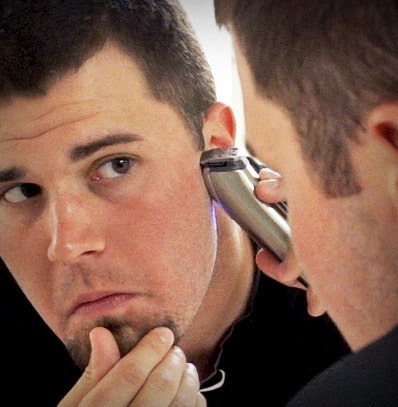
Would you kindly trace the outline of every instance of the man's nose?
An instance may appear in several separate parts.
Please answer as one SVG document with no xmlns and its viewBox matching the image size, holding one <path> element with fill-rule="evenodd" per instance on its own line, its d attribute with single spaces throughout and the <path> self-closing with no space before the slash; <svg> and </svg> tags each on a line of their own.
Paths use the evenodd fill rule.
<svg viewBox="0 0 398 407">
<path fill-rule="evenodd" d="M 104 236 L 100 233 L 101 229 L 96 209 L 92 202 L 84 201 L 82 197 L 65 194 L 64 196 L 52 200 L 49 206 L 49 224 L 51 240 L 48 249 L 48 257 L 52 262 L 72 263 L 80 260 L 89 255 L 94 255 L 103 251 L 105 247 L 105 241 Z"/>
</svg>

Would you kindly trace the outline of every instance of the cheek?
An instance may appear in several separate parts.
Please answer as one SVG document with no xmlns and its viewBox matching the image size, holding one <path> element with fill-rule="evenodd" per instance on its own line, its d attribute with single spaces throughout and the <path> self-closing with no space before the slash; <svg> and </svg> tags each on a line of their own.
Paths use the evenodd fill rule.
<svg viewBox="0 0 398 407">
<path fill-rule="evenodd" d="M 117 250 L 135 254 L 135 262 L 139 261 L 143 264 L 151 263 L 165 270 L 175 268 L 174 272 L 179 270 L 186 273 L 186 268 L 190 268 L 194 271 L 201 265 L 205 264 L 208 269 L 212 263 L 216 247 L 216 235 L 215 224 L 210 200 L 206 191 L 200 172 L 196 168 L 182 177 L 171 174 L 157 177 L 139 197 L 135 197 L 114 212 L 113 222 L 109 222 L 108 244 L 114 245 L 117 240 L 123 240 L 117 246 Z M 122 235 L 118 232 L 124 229 L 126 233 Z"/>
<path fill-rule="evenodd" d="M 311 183 L 306 183 L 303 175 L 301 182 L 297 178 L 294 183 L 293 187 L 289 188 L 288 196 L 289 208 L 289 221 L 291 226 L 293 242 L 297 257 L 305 268 L 316 269 L 319 267 L 324 267 L 324 260 L 333 244 L 331 238 L 334 234 L 333 230 L 335 224 L 337 225 L 338 221 L 331 207 L 331 201 L 326 199 L 313 187 Z"/>
<path fill-rule="evenodd" d="M 347 258 L 343 258 L 347 254 L 342 247 L 348 242 L 344 232 L 348 220 L 343 218 L 344 211 L 339 200 L 328 199 L 324 197 L 309 185 L 298 191 L 289 206 L 289 212 L 293 243 L 296 257 L 304 274 L 310 279 L 311 283 L 318 293 L 324 291 L 325 283 L 330 284 L 335 280 L 339 280 L 340 271 L 345 269 Z"/>
<path fill-rule="evenodd" d="M 297 257 L 301 262 L 308 265 L 316 262 L 318 257 L 322 257 L 322 247 L 326 246 L 327 233 L 325 233 L 325 228 L 327 224 L 318 218 L 315 220 L 316 214 L 307 212 L 305 212 L 300 214 L 300 212 L 292 213 L 290 222 L 292 230 L 292 237 Z M 320 246 L 319 241 L 325 242 Z"/>
<path fill-rule="evenodd" d="M 168 181 L 151 186 L 151 190 L 124 211 L 129 214 L 126 238 L 121 242 L 117 243 L 117 229 L 113 228 L 114 238 L 109 237 L 108 245 L 116 245 L 111 252 L 117 251 L 119 258 L 126 262 L 126 269 L 135 269 L 150 282 L 151 291 L 156 292 L 158 297 L 163 298 L 165 306 L 176 313 L 194 314 L 197 310 L 207 291 L 213 271 L 215 261 L 217 245 L 215 220 L 211 203 L 202 181 L 196 173 L 187 174 L 189 182 L 185 181 L 178 185 L 178 180 L 168 183 Z"/>
</svg>

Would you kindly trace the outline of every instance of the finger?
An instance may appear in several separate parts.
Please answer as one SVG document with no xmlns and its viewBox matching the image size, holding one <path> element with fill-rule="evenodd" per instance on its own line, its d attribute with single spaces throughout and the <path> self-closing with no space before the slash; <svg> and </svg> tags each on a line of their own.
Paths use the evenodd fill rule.
<svg viewBox="0 0 398 407">
<path fill-rule="evenodd" d="M 263 273 L 285 285 L 302 289 L 307 288 L 301 283 L 302 273 L 297 263 L 295 260 L 294 253 L 291 249 L 286 256 L 283 262 L 279 262 L 267 249 L 261 248 L 256 255 L 256 264 Z"/>
<path fill-rule="evenodd" d="M 260 179 L 255 188 L 255 193 L 258 198 L 262 201 L 269 203 L 274 203 L 278 202 L 282 200 L 281 196 L 282 188 L 281 189 L 283 179 L 279 174 L 272 170 L 267 168 L 262 168 L 259 173 Z"/>
<path fill-rule="evenodd" d="M 273 278 L 279 273 L 280 265 L 281 264 L 280 260 L 275 257 L 275 255 L 266 248 L 262 248 L 257 251 L 256 257 L 256 261 L 257 265 L 264 273 L 264 274 L 268 275 Z"/>
<path fill-rule="evenodd" d="M 200 388 L 200 383 L 196 367 L 192 363 L 187 363 L 180 382 L 179 386 L 178 391 L 169 407 L 177 407 L 196 406 Z"/>
<path fill-rule="evenodd" d="M 80 378 L 71 390 L 58 405 L 58 407 L 64 407 L 77 406 L 85 396 L 87 394 L 94 388 L 105 375 L 117 362 L 120 358 L 118 347 L 112 334 L 107 329 L 100 327 L 96 327 L 90 333 L 90 340 L 92 349 L 89 363 L 87 367 Z"/>
<path fill-rule="evenodd" d="M 199 392 L 197 395 L 196 400 L 195 407 L 205 407 L 207 406 L 207 402 L 205 397 Z"/>
<path fill-rule="evenodd" d="M 182 383 L 181 397 L 183 400 L 186 395 L 187 388 L 185 387 L 186 383 L 183 379 L 187 364 L 185 356 L 181 349 L 174 346 L 161 362 L 156 366 L 148 377 L 146 383 L 140 390 L 131 406 L 140 406 L 151 407 L 170 406 L 175 398 L 181 384 Z M 191 404 L 175 404 L 179 406 L 188 406 Z M 198 390 L 200 388 L 196 388 L 195 397 Z"/>
<path fill-rule="evenodd" d="M 168 353 L 173 344 L 174 336 L 170 329 L 164 327 L 160 327 L 152 330 L 125 356 L 117 362 L 117 363 L 90 392 L 83 400 L 84 406 L 103 407 L 115 407 L 131 405 L 130 403 L 141 389 L 152 371 L 164 358 Z"/>
<path fill-rule="evenodd" d="M 89 364 L 90 372 L 92 372 L 95 379 L 99 380 L 103 378 L 108 372 L 120 359 L 120 354 L 118 346 L 111 332 L 105 328 L 101 327 L 95 327 L 90 333 L 90 339 L 92 351 Z"/>
<path fill-rule="evenodd" d="M 259 174 L 261 180 L 273 179 L 277 179 L 281 178 L 281 174 L 270 168 L 266 167 L 265 168 L 261 168 Z"/>
</svg>

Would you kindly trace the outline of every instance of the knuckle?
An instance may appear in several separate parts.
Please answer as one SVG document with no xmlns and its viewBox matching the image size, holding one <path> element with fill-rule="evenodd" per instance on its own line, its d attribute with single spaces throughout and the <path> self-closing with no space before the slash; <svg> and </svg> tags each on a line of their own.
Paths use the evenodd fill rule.
<svg viewBox="0 0 398 407">
<path fill-rule="evenodd" d="M 127 365 L 126 365 L 124 370 L 123 373 L 123 379 L 129 384 L 134 386 L 141 385 L 146 381 L 148 374 L 148 372 L 141 363 L 138 363 L 138 361 L 132 361 Z"/>
<path fill-rule="evenodd" d="M 161 392 L 165 393 L 169 393 L 175 390 L 177 386 L 179 381 L 177 379 L 176 375 L 171 371 L 167 369 L 160 369 L 154 373 L 154 380 L 157 384 L 157 386 Z"/>
</svg>

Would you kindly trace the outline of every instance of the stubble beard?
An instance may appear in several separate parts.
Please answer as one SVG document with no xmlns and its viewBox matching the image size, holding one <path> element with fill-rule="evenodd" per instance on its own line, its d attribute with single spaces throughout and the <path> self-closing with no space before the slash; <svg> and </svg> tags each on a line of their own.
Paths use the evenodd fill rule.
<svg viewBox="0 0 398 407">
<path fill-rule="evenodd" d="M 113 335 L 118 346 L 121 357 L 129 353 L 148 332 L 154 328 L 160 326 L 165 326 L 171 329 L 175 336 L 175 343 L 178 343 L 180 335 L 177 327 L 174 321 L 170 318 L 165 319 L 161 322 L 158 321 L 138 326 L 134 326 L 126 318 L 120 317 L 105 317 L 100 320 L 95 321 L 90 328 L 86 328 L 75 335 L 66 342 L 66 347 L 75 365 L 83 371 L 87 366 L 89 362 L 91 351 L 91 347 L 89 339 L 89 332 L 95 327 L 103 327 L 109 330 Z"/>
</svg>

